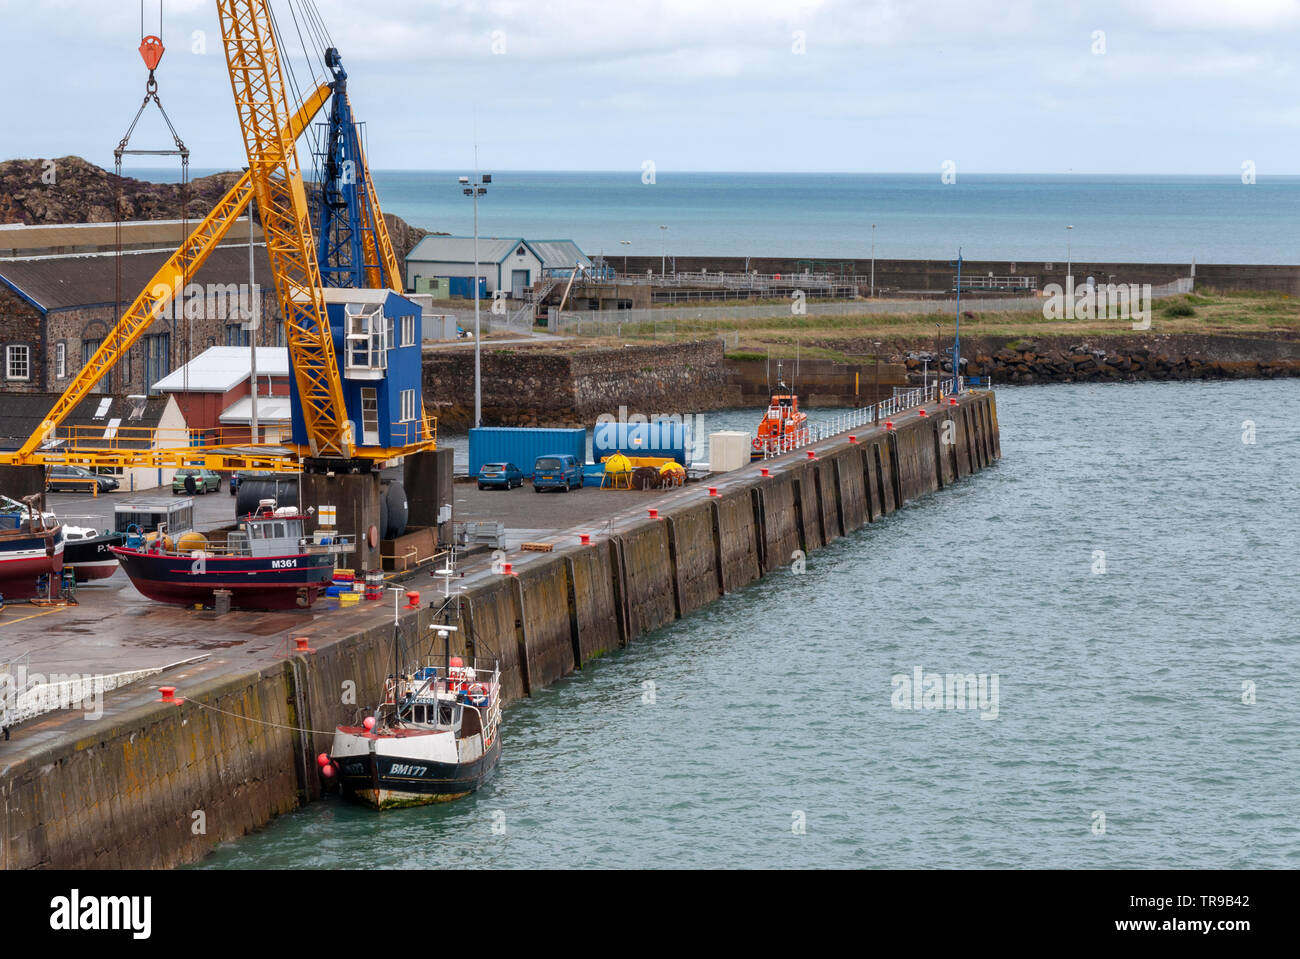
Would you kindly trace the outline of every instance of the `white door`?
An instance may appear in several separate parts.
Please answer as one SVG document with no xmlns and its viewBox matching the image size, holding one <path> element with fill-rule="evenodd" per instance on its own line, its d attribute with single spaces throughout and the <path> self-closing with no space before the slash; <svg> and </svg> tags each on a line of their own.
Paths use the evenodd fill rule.
<svg viewBox="0 0 1300 959">
<path fill-rule="evenodd" d="M 523 300 L 525 296 L 525 292 L 528 286 L 529 270 L 512 270 L 512 290 L 511 295 L 513 299 L 519 300 Z"/>
</svg>

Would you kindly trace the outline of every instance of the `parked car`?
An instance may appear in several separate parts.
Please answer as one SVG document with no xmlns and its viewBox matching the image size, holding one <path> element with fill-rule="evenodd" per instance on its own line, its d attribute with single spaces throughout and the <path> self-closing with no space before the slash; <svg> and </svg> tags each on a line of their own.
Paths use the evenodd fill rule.
<svg viewBox="0 0 1300 959">
<path fill-rule="evenodd" d="M 119 481 L 112 477 L 99 475 L 77 466 L 65 465 L 51 466 L 47 481 L 47 492 L 92 492 L 96 485 L 101 494 L 119 489 Z"/>
<path fill-rule="evenodd" d="M 524 475 L 520 469 L 512 463 L 483 464 L 477 477 L 478 487 L 481 490 L 491 487 L 510 489 L 523 486 Z"/>
<path fill-rule="evenodd" d="M 221 488 L 221 476 L 213 470 L 192 468 L 183 468 L 177 470 L 172 482 L 172 493 L 178 495 L 187 493 L 185 480 L 187 476 L 193 476 L 194 480 L 195 493 L 204 494 L 211 492 L 219 492 Z"/>
<path fill-rule="evenodd" d="M 579 488 L 583 485 L 582 467 L 573 455 L 563 454 L 555 454 L 539 457 L 535 463 L 533 481 L 535 491 L 539 493 L 548 488 L 568 490 Z"/>
</svg>

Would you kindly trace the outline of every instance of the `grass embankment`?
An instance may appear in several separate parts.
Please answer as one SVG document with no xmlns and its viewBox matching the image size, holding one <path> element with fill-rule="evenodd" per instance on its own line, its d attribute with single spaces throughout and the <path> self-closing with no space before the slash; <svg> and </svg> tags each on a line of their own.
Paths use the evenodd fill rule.
<svg viewBox="0 0 1300 959">
<path fill-rule="evenodd" d="M 982 311 L 976 299 L 963 304 L 962 336 L 991 336 L 1023 339 L 1060 336 L 1140 336 L 1158 334 L 1239 335 L 1300 334 L 1300 299 L 1279 293 L 1204 291 L 1155 300 L 1152 305 L 1151 326 L 1148 331 L 1133 331 L 1129 319 L 1046 319 L 1041 308 L 1021 311 Z M 754 319 L 685 319 L 623 325 L 621 337 L 588 338 L 590 342 L 612 344 L 641 339 L 668 342 L 724 335 L 728 357 L 739 360 L 758 359 L 795 354 L 811 358 L 847 359 L 837 347 L 838 342 L 860 346 L 864 338 L 877 337 L 891 341 L 933 341 L 937 334 L 951 338 L 954 317 L 951 312 L 919 314 L 816 315 L 817 303 L 808 303 L 809 315 Z"/>
</svg>

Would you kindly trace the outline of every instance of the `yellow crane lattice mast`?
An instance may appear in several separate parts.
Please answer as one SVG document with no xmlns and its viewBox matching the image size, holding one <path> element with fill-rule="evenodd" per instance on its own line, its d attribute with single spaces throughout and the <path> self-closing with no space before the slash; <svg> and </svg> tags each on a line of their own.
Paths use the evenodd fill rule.
<svg viewBox="0 0 1300 959">
<path fill-rule="evenodd" d="M 347 418 L 340 377 L 324 303 L 307 198 L 294 140 L 285 133 L 289 105 L 268 0 L 216 0 L 228 68 L 278 297 L 285 317 L 285 329 L 311 457 L 349 460 L 355 451 L 351 425 Z"/>
</svg>

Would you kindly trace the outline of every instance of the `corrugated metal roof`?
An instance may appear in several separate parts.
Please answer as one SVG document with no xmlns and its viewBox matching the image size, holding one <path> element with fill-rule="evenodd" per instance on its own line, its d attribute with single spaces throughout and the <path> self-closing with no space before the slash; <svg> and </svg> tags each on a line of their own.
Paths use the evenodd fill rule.
<svg viewBox="0 0 1300 959">
<path fill-rule="evenodd" d="M 68 309 L 113 304 L 115 295 L 116 253 L 91 254 L 91 255 L 0 260 L 0 279 L 46 312 Z M 248 255 L 246 247 L 231 246 L 214 249 L 203 267 L 190 282 L 202 284 L 248 283 Z M 172 253 L 168 252 L 129 252 L 122 255 L 122 285 L 123 309 L 130 304 Z M 255 282 L 269 290 L 272 286 L 269 260 L 264 247 L 255 247 Z"/>
<path fill-rule="evenodd" d="M 418 243 L 407 256 L 407 261 L 426 262 L 474 263 L 474 237 L 436 236 L 427 236 Z M 528 244 L 521 238 L 478 237 L 478 263 L 501 263 L 513 253 L 518 246 Z"/>
<path fill-rule="evenodd" d="M 591 261 L 572 240 L 561 239 L 559 240 L 527 240 L 526 242 L 541 260 L 544 269 L 573 269 L 576 265 L 588 269 L 591 265 Z"/>
<path fill-rule="evenodd" d="M 120 427 L 157 429 L 172 397 L 166 396 L 147 397 L 93 394 L 83 399 L 61 424 L 60 431 L 72 427 L 109 429 L 115 420 Z M 0 449 L 17 449 L 38 428 L 60 397 L 57 393 L 10 393 L 0 405 Z"/>
<path fill-rule="evenodd" d="M 258 407 L 259 425 L 271 423 L 286 424 L 291 420 L 291 401 L 289 397 L 266 397 L 258 396 Z M 251 425 L 252 397 L 243 397 L 220 414 L 220 422 L 235 425 Z"/>
<path fill-rule="evenodd" d="M 29 255 L 29 251 L 97 247 L 107 250 L 115 250 L 117 244 L 116 223 L 53 224 L 0 224 L 0 252 L 14 251 L 13 256 Z M 148 220 L 122 222 L 122 243 L 127 246 L 148 244 L 175 248 L 180 242 L 186 221 L 178 220 Z M 232 227 L 222 244 L 246 242 L 248 229 L 246 216 Z M 188 231 L 192 232 L 202 223 L 198 218 L 188 221 Z M 254 223 L 255 241 L 261 241 L 261 227 Z"/>
<path fill-rule="evenodd" d="M 174 371 L 153 385 L 153 389 L 164 392 L 226 392 L 248 379 L 250 375 L 250 348 L 243 346 L 210 347 L 193 360 Z M 269 376 L 287 377 L 289 373 L 289 355 L 287 347 L 257 347 L 258 378 Z"/>
</svg>

